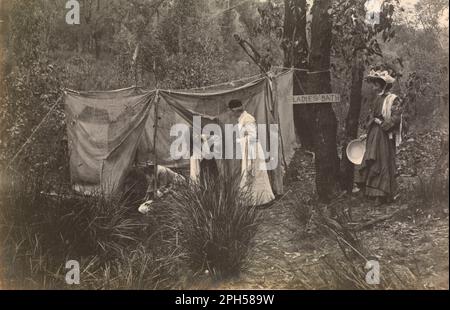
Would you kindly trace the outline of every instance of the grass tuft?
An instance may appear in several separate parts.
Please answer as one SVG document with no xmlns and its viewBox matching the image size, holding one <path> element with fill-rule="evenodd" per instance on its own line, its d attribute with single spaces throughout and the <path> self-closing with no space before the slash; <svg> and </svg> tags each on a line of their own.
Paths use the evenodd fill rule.
<svg viewBox="0 0 450 310">
<path fill-rule="evenodd" d="M 169 224 L 174 230 L 179 231 L 179 242 L 185 250 L 188 263 L 194 271 L 203 273 L 207 270 L 215 279 L 220 279 L 237 276 L 241 271 L 261 219 L 256 209 L 250 206 L 251 196 L 247 190 L 241 190 L 239 186 L 240 180 L 238 176 L 227 178 L 220 176 L 214 178 L 207 178 L 204 182 L 194 183 L 187 183 L 177 188 L 173 198 L 173 204 L 166 206 L 169 214 L 166 218 L 174 220 Z"/>
<path fill-rule="evenodd" d="M 53 193 L 49 195 L 43 179 L 29 179 L 16 176 L 0 189 L 0 254 L 2 278 L 5 286 L 12 288 L 48 289 L 53 288 L 107 288 L 111 289 L 134 288 L 146 288 L 150 289 L 171 287 L 176 280 L 170 275 L 178 261 L 176 251 L 171 250 L 161 251 L 159 247 L 166 242 L 158 231 L 161 227 L 152 223 L 138 213 L 136 205 L 127 203 L 123 197 L 107 199 L 101 195 L 95 195 L 91 197 Z M 76 260 L 81 264 L 80 286 L 67 286 L 65 282 L 65 263 L 70 260 Z"/>
</svg>

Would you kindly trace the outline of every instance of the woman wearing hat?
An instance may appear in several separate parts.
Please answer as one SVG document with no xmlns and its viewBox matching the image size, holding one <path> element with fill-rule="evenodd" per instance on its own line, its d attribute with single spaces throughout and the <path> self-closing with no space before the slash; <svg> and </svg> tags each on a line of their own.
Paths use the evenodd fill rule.
<svg viewBox="0 0 450 310">
<path fill-rule="evenodd" d="M 363 159 L 356 172 L 355 182 L 364 190 L 365 195 L 376 199 L 377 204 L 391 201 L 393 197 L 397 187 L 395 179 L 396 170 L 395 165 L 395 159 L 396 149 L 401 141 L 401 127 L 402 115 L 400 98 L 390 92 L 395 80 L 387 71 L 377 70 L 371 70 L 366 80 L 372 87 L 376 95 L 370 104 L 370 114 L 366 126 L 367 130 L 366 143 L 366 149 Z"/>
</svg>

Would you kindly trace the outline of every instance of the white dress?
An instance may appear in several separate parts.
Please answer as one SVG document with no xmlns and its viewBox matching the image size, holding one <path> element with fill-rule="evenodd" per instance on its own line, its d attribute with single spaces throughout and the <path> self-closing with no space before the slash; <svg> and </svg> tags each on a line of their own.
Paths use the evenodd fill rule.
<svg viewBox="0 0 450 310">
<path fill-rule="evenodd" d="M 239 131 L 239 140 L 242 158 L 241 163 L 241 172 L 242 176 L 241 183 L 241 187 L 248 186 L 252 196 L 253 204 L 258 205 L 265 204 L 273 200 L 275 197 L 272 191 L 264 157 L 264 153 L 261 145 L 257 139 L 257 131 L 256 120 L 252 115 L 245 111 L 240 116 L 238 121 Z"/>
</svg>

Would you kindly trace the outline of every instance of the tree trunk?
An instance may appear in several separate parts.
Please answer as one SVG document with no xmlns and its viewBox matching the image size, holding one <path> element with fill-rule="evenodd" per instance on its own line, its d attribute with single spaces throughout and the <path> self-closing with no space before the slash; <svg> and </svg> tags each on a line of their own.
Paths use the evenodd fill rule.
<svg viewBox="0 0 450 310">
<path fill-rule="evenodd" d="M 335 191 L 339 169 L 339 159 L 337 155 L 336 135 L 337 131 L 337 120 L 331 103 L 320 103 L 313 106 L 314 116 L 313 120 L 314 124 L 313 129 L 315 159 L 316 181 L 316 189 L 320 200 L 327 201 L 332 197 Z M 310 68 L 310 73 L 308 77 L 308 94 L 327 93 L 331 93 L 330 61 L 332 28 L 332 24 L 331 17 L 328 12 L 331 7 L 331 0 L 315 0 L 312 8 L 311 41 Z"/>
<path fill-rule="evenodd" d="M 0 76 L 5 77 L 10 73 L 12 66 L 11 62 L 7 61 L 6 57 L 7 37 L 9 33 L 9 17 L 11 2 L 4 1 L 0 1 L 0 20 L 3 20 L 0 24 L 0 46 L 2 47 L 0 50 Z M 2 79 L 0 82 L 0 94 L 5 95 L 7 91 L 6 86 L 6 79 Z M 6 119 L 1 119 L 4 120 L 0 122 L 0 132 L 4 133 L 7 127 L 7 123 Z M 6 138 L 6 134 L 3 136 Z M 7 106 L 3 106 L 2 109 L 5 107 Z"/>
<path fill-rule="evenodd" d="M 294 67 L 298 69 L 306 69 L 308 60 L 308 46 L 306 32 L 306 19 L 307 5 L 306 0 L 285 0 L 285 14 L 284 23 L 283 40 L 281 45 L 284 53 L 284 67 Z M 308 105 L 294 105 L 293 109 L 294 117 L 294 123 L 297 136 L 304 147 L 311 149 L 313 144 L 312 135 L 312 107 Z M 294 82 L 293 95 L 302 95 L 306 93 L 305 90 L 307 82 L 307 75 L 306 71 L 295 70 L 294 73 Z"/>
<path fill-rule="evenodd" d="M 362 99 L 362 89 L 364 70 L 364 64 L 357 54 L 352 65 L 352 77 L 350 99 L 350 104 L 345 125 L 345 140 L 342 151 L 341 176 L 341 187 L 349 193 L 352 191 L 354 178 L 354 165 L 348 159 L 345 151 L 348 143 L 352 140 L 357 138 Z"/>
</svg>

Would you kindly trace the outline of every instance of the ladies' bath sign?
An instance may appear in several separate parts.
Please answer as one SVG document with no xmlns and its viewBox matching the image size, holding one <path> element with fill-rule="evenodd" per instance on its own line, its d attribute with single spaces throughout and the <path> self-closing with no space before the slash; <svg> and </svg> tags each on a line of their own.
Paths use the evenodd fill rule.
<svg viewBox="0 0 450 310">
<path fill-rule="evenodd" d="M 340 94 L 331 93 L 329 94 L 319 94 L 299 95 L 293 96 L 293 104 L 303 104 L 324 103 L 335 103 L 340 102 Z"/>
</svg>

